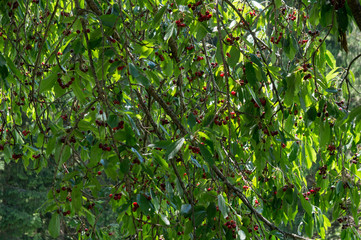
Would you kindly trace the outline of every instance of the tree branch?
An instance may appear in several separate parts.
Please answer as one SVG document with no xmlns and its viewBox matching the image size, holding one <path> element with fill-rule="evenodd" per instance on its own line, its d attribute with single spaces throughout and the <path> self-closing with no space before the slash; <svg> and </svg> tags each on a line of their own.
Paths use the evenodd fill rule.
<svg viewBox="0 0 361 240">
<path fill-rule="evenodd" d="M 212 168 L 213 170 L 222 181 L 226 184 L 228 188 L 232 189 L 246 206 L 263 222 L 272 230 L 276 230 L 283 234 L 284 235 L 290 237 L 294 239 L 300 239 L 307 240 L 310 238 L 306 238 L 292 233 L 286 232 L 280 229 L 273 224 L 261 214 L 256 211 L 248 200 L 243 194 L 242 191 L 229 182 L 225 176 L 222 173 L 217 166 L 213 165 Z M 158 95 L 155 91 L 154 87 L 150 86 L 148 90 L 148 93 L 162 106 L 164 110 L 171 118 L 180 130 L 184 136 L 185 135 L 189 133 L 181 123 L 173 112 L 166 104 Z M 176 166 L 171 162 L 172 163 L 172 167 L 176 170 Z M 177 176 L 179 180 L 179 176 L 177 175 Z"/>
<path fill-rule="evenodd" d="M 259 219 L 263 222 L 272 230 L 276 230 L 283 234 L 284 235 L 293 239 L 300 239 L 307 240 L 310 238 L 306 238 L 292 233 L 286 232 L 278 228 L 261 214 L 255 210 L 244 194 L 243 195 L 242 191 L 229 182 L 228 180 L 222 173 L 218 168 L 217 166 L 213 165 L 212 168 L 213 170 L 220 179 L 226 184 L 228 188 L 232 189 L 236 194 L 242 201 L 252 212 Z"/>
</svg>

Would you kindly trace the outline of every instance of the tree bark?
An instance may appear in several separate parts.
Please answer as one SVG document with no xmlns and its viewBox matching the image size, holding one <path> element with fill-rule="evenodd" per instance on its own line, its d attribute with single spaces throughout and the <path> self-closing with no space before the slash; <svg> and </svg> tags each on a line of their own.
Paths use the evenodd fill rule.
<svg viewBox="0 0 361 240">
<path fill-rule="evenodd" d="M 360 0 L 347 0 L 347 2 L 351 10 L 353 16 L 357 25 L 361 32 L 361 5 L 359 1 Z"/>
</svg>

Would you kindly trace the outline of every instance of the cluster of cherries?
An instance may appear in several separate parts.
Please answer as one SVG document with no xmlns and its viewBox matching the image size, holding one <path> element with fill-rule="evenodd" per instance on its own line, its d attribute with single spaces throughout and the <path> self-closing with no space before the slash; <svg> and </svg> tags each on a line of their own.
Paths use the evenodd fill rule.
<svg viewBox="0 0 361 240">
<path fill-rule="evenodd" d="M 203 21 L 207 21 L 207 20 L 211 19 L 212 15 L 209 11 L 206 11 L 204 15 L 200 12 L 198 12 L 198 21 L 203 22 Z"/>
<path fill-rule="evenodd" d="M 186 27 L 186 24 L 182 22 L 185 20 L 183 18 L 179 18 L 181 19 L 175 21 L 175 22 L 177 26 L 177 27 L 181 28 L 182 27 Z"/>
<path fill-rule="evenodd" d="M 104 151 L 111 151 L 112 148 L 109 146 L 107 145 L 109 144 L 105 144 L 99 143 L 99 148 L 100 148 Z"/>
<path fill-rule="evenodd" d="M 333 155 L 335 154 L 336 146 L 332 144 L 331 144 L 329 145 L 328 145 L 327 149 L 330 153 L 328 154 Z"/>
<path fill-rule="evenodd" d="M 275 44 L 278 44 L 282 38 L 283 36 L 283 32 L 280 32 L 278 37 L 276 41 L 275 38 L 276 37 L 271 37 L 271 40 L 270 41 Z"/>
<path fill-rule="evenodd" d="M 121 129 L 125 128 L 124 127 L 124 121 L 120 121 L 118 124 L 118 126 L 113 128 L 114 131 Z"/>
<path fill-rule="evenodd" d="M 192 8 L 190 9 L 194 10 L 203 3 L 201 2 L 203 1 L 199 1 L 193 4 L 189 3 L 188 6 L 188 8 Z"/>
<path fill-rule="evenodd" d="M 326 174 L 327 174 L 326 170 L 327 172 L 327 165 L 325 165 L 318 168 L 319 172 L 319 175 L 323 175 L 324 180 L 327 176 Z"/>
<path fill-rule="evenodd" d="M 307 200 L 308 202 L 309 198 L 308 196 L 312 195 L 310 194 L 315 194 L 320 191 L 321 188 L 319 187 L 311 189 L 305 193 L 302 194 L 306 201 Z"/>
<path fill-rule="evenodd" d="M 12 158 L 15 160 L 16 160 L 22 157 L 24 155 L 22 154 L 12 154 Z"/>
<path fill-rule="evenodd" d="M 303 79 L 306 80 L 313 78 L 311 77 L 313 76 L 309 73 L 310 74 L 305 75 Z"/>
<path fill-rule="evenodd" d="M 70 215 L 71 211 L 69 210 L 62 212 L 62 210 L 58 209 L 57 212 L 58 214 L 62 213 L 64 217 L 65 216 Z"/>
<path fill-rule="evenodd" d="M 233 220 L 229 221 L 228 221 L 223 225 L 225 226 L 229 229 L 233 229 L 237 227 L 236 224 L 237 223 Z"/>
<path fill-rule="evenodd" d="M 289 14 L 288 16 L 288 20 L 289 19 L 293 21 L 297 20 L 296 19 L 296 11 L 294 11 L 293 14 Z"/>
<path fill-rule="evenodd" d="M 168 119 L 163 118 L 160 120 L 162 125 L 166 125 L 170 123 Z"/>
<path fill-rule="evenodd" d="M 57 81 L 59 85 L 62 89 L 69 88 L 71 86 L 75 79 L 74 77 L 71 77 L 71 80 L 67 83 L 65 85 L 60 77 L 57 79 Z"/>
<path fill-rule="evenodd" d="M 98 120 L 95 120 L 96 125 L 99 126 L 105 126 L 109 125 L 105 122 L 97 119 Z"/>
<path fill-rule="evenodd" d="M 113 195 L 114 194 L 109 194 L 109 197 L 114 199 L 115 200 L 120 200 L 122 196 L 122 193 L 116 193 Z"/>
<path fill-rule="evenodd" d="M 192 150 L 193 153 L 198 154 L 200 153 L 200 148 L 198 147 L 189 146 L 189 149 Z"/>
<path fill-rule="evenodd" d="M 192 59 L 195 61 L 199 61 L 204 60 L 204 57 L 202 56 L 197 56 L 197 58 Z"/>
<path fill-rule="evenodd" d="M 354 157 L 350 160 L 350 163 L 357 164 L 358 162 L 358 157 L 357 152 Z"/>
<path fill-rule="evenodd" d="M 226 42 L 228 42 L 231 46 L 234 42 L 235 41 L 239 41 L 240 39 L 240 37 L 236 36 L 238 37 L 235 37 L 231 34 L 233 33 L 229 33 L 228 37 L 229 35 L 229 37 L 226 38 Z"/>
<path fill-rule="evenodd" d="M 311 64 L 310 63 L 306 64 L 308 63 L 304 63 L 302 66 L 302 68 L 303 72 L 307 72 L 310 67 L 311 69 Z"/>
<path fill-rule="evenodd" d="M 132 206 L 132 211 L 134 212 L 139 208 L 139 204 L 137 202 L 133 202 L 132 204 L 133 208 Z"/>
<path fill-rule="evenodd" d="M 69 139 L 69 143 L 76 143 L 76 140 L 74 136 L 73 136 Z M 61 137 L 60 141 L 61 143 L 65 143 L 66 142 L 66 138 L 68 137 L 64 136 L 62 137 Z"/>
<path fill-rule="evenodd" d="M 257 16 L 256 15 L 256 11 L 254 10 L 252 11 L 249 12 L 249 13 L 251 17 Z"/>
<path fill-rule="evenodd" d="M 195 48 L 194 47 L 193 45 L 192 45 L 191 46 L 187 46 L 186 48 L 189 52 L 190 51 Z"/>
<path fill-rule="evenodd" d="M 155 55 L 159 57 L 161 61 L 164 61 L 164 56 L 163 55 L 158 53 L 159 52 L 155 52 Z"/>
</svg>

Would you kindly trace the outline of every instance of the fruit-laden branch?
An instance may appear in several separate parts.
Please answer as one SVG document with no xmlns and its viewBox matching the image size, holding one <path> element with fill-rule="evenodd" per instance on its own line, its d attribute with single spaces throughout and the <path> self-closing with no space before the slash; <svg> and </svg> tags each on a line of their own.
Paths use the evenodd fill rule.
<svg viewBox="0 0 361 240">
<path fill-rule="evenodd" d="M 290 237 L 294 239 L 301 239 L 305 240 L 310 239 L 292 233 L 286 232 L 280 229 L 273 224 L 261 214 L 256 211 L 246 197 L 239 188 L 235 187 L 232 183 L 230 183 L 227 179 L 217 167 L 218 166 L 213 165 L 212 169 L 222 181 L 226 184 L 228 188 L 233 190 L 236 194 L 242 201 L 253 213 L 254 214 L 272 230 L 276 230 L 288 237 Z"/>
<path fill-rule="evenodd" d="M 357 25 L 361 32 L 361 5 L 359 1 L 360 0 L 347 0 L 347 2 L 351 10 L 353 16 Z"/>
<path fill-rule="evenodd" d="M 217 166 L 213 165 L 212 168 L 213 170 L 222 181 L 226 184 L 228 188 L 232 189 L 246 206 L 263 222 L 272 230 L 276 230 L 283 234 L 285 236 L 292 237 L 290 238 L 297 239 L 307 240 L 310 238 L 306 238 L 292 233 L 286 232 L 280 229 L 273 224 L 261 214 L 256 211 L 252 206 L 246 197 L 242 194 L 241 190 L 236 187 L 228 181 L 226 177 L 220 171 Z M 172 120 L 180 130 L 184 136 L 185 135 L 189 133 L 188 132 L 178 119 L 176 115 L 174 113 L 167 105 L 158 95 L 155 91 L 153 86 L 149 86 L 148 92 L 162 107 L 166 113 L 166 114 L 170 116 Z M 177 166 L 173 166 L 174 169 Z"/>
<path fill-rule="evenodd" d="M 240 18 L 246 29 L 250 34 L 252 37 L 254 41 L 254 43 L 260 51 L 260 55 L 265 65 L 265 67 L 267 71 L 267 75 L 268 75 L 273 87 L 273 91 L 274 91 L 278 102 L 283 113 L 284 111 L 284 110 L 281 99 L 272 76 L 268 67 L 266 59 L 263 53 L 259 40 L 256 36 L 256 34 L 252 31 L 251 27 L 247 21 L 243 16 L 238 10 L 232 2 L 228 0 L 222 0 L 225 2 L 231 7 Z"/>
</svg>

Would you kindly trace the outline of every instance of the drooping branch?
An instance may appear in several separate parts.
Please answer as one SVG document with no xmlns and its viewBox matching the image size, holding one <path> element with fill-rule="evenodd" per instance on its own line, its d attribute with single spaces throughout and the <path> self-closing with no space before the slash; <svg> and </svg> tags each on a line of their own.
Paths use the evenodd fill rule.
<svg viewBox="0 0 361 240">
<path fill-rule="evenodd" d="M 299 239 L 306 240 L 310 239 L 292 233 L 286 232 L 282 230 L 277 227 L 261 214 L 257 212 L 247 198 L 243 194 L 240 189 L 239 189 L 232 184 L 227 179 L 222 173 L 217 166 L 213 165 L 212 168 L 213 170 L 220 179 L 226 184 L 228 188 L 232 189 L 246 206 L 267 226 L 272 230 L 276 230 L 283 234 L 285 236 L 290 237 L 294 239 Z M 166 114 L 170 116 L 174 123 L 175 123 L 182 133 L 184 135 L 188 134 L 188 133 L 187 129 L 183 126 L 174 113 L 159 96 L 155 91 L 153 86 L 149 86 L 148 93 L 159 103 L 166 113 Z M 176 169 L 176 165 L 172 165 L 172 167 Z"/>
<path fill-rule="evenodd" d="M 233 190 L 236 194 L 242 201 L 252 212 L 252 213 L 256 215 L 258 219 L 259 219 L 272 230 L 276 230 L 283 234 L 284 235 L 293 239 L 301 239 L 305 240 L 310 239 L 292 233 L 286 232 L 280 229 L 273 224 L 261 214 L 254 209 L 252 205 L 246 197 L 239 188 L 236 187 L 231 183 L 228 180 L 222 173 L 218 168 L 217 166 L 213 165 L 212 169 L 221 180 L 226 184 L 228 188 Z"/>
<path fill-rule="evenodd" d="M 359 1 L 360 0 L 347 0 L 347 2 L 351 10 L 353 16 L 357 25 L 361 32 L 361 5 Z"/>
</svg>

